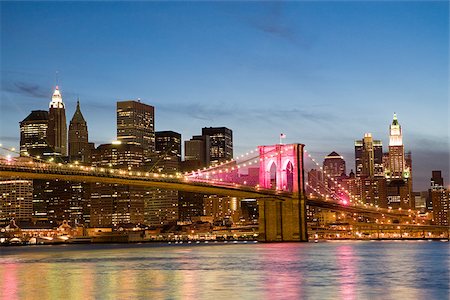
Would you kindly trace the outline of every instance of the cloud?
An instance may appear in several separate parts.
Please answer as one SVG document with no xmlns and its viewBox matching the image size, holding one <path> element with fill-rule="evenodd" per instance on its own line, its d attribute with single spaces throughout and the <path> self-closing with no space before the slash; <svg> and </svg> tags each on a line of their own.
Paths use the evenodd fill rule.
<svg viewBox="0 0 450 300">
<path fill-rule="evenodd" d="M 311 43 L 300 33 L 298 28 L 293 27 L 288 24 L 284 15 L 284 7 L 285 3 L 279 2 L 265 3 L 266 10 L 252 17 L 244 16 L 238 16 L 239 19 L 253 28 L 270 36 L 288 41 L 289 42 L 308 49 Z"/>
<path fill-rule="evenodd" d="M 39 85 L 34 83 L 30 83 L 22 81 L 8 82 L 9 81 L 5 82 L 2 82 L 2 91 L 13 93 L 21 95 L 28 97 L 44 99 L 46 99 L 49 97 L 49 93 L 48 88 L 45 88 Z"/>
</svg>

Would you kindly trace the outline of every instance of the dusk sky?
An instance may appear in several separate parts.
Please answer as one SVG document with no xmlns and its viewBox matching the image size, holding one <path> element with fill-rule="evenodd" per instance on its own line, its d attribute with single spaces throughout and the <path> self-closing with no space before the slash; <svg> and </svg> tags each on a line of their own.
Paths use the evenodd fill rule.
<svg viewBox="0 0 450 300">
<path fill-rule="evenodd" d="M 19 147 L 19 123 L 33 110 L 47 110 L 55 82 L 55 71 L 59 71 L 59 80 L 68 121 L 72 118 L 78 95 L 89 129 L 89 140 L 98 144 L 116 140 L 116 100 L 138 99 L 156 108 L 156 130 L 173 130 L 181 133 L 184 140 L 201 133 L 201 128 L 207 126 L 226 126 L 233 130 L 235 155 L 260 145 L 277 143 L 280 132 L 286 133 L 285 143 L 303 143 L 318 160 L 335 150 L 346 158 L 348 171 L 354 167 L 354 140 L 362 138 L 365 132 L 371 132 L 375 138 L 383 141 L 384 152 L 388 149 L 388 128 L 395 111 L 403 129 L 405 149 L 412 152 L 413 162 L 414 191 L 427 189 L 432 170 L 443 170 L 448 185 L 449 161 L 449 3 L 445 1 L 319 2 L 260 3 L 250 2 L 88 2 L 1 2 L 1 87 L 0 144 Z"/>
</svg>

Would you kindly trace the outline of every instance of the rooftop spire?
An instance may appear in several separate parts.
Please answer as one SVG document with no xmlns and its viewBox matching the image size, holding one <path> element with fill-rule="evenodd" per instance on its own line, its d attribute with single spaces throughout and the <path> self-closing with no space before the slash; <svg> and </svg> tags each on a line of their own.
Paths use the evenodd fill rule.
<svg viewBox="0 0 450 300">
<path fill-rule="evenodd" d="M 80 102 L 78 97 L 77 102 L 77 104 L 75 112 L 72 118 L 71 123 L 73 122 L 80 123 L 84 123 L 86 122 L 81 112 L 80 106 Z"/>
<path fill-rule="evenodd" d="M 394 112 L 393 118 L 392 125 L 398 125 L 398 122 L 396 113 Z"/>
<path fill-rule="evenodd" d="M 57 84 L 56 86 L 53 93 L 51 101 L 49 105 L 50 108 L 64 108 L 64 104 L 62 100 L 62 96 L 59 90 L 59 88 Z"/>
</svg>

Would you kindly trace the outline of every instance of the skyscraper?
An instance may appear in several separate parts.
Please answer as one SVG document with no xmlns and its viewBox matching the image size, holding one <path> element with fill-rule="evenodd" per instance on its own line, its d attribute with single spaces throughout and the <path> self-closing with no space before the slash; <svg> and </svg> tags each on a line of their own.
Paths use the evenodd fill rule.
<svg viewBox="0 0 450 300">
<path fill-rule="evenodd" d="M 181 155 L 181 134 L 173 131 L 160 131 L 156 133 L 156 139 L 155 146 L 156 150 L 151 162 L 150 169 L 154 171 L 156 170 L 163 173 L 175 173 L 180 171 Z"/>
<path fill-rule="evenodd" d="M 342 156 L 337 153 L 333 151 L 328 155 L 325 158 L 323 163 L 323 167 L 324 173 L 331 176 L 332 178 L 336 178 L 342 176 L 340 175 L 346 174 L 346 168 L 345 161 Z"/>
<path fill-rule="evenodd" d="M 53 149 L 54 154 L 63 156 L 67 156 L 67 125 L 66 121 L 65 108 L 60 91 L 57 85 L 52 95 L 52 99 L 49 105 L 49 117 L 47 135 L 48 142 L 49 146 Z"/>
<path fill-rule="evenodd" d="M 356 177 L 365 177 L 383 176 L 383 159 L 382 144 L 380 140 L 373 140 L 371 133 L 366 133 L 363 139 L 355 141 L 355 157 Z"/>
<path fill-rule="evenodd" d="M 209 136 L 210 140 L 210 146 L 209 150 L 211 163 L 219 163 L 233 158 L 233 143 L 232 130 L 225 127 L 206 127 L 202 129 L 202 136 Z"/>
<path fill-rule="evenodd" d="M 405 169 L 405 160 L 404 147 L 402 139 L 402 130 L 400 125 L 397 119 L 397 115 L 394 113 L 392 124 L 390 125 L 389 154 L 389 170 L 388 170 L 390 178 L 403 178 L 404 173 Z"/>
<path fill-rule="evenodd" d="M 69 127 L 68 135 L 69 139 L 69 157 L 71 161 L 77 161 L 89 163 L 91 161 L 91 157 L 90 149 L 88 141 L 88 131 L 87 124 L 82 114 L 80 108 L 80 104 L 78 100 L 76 110 L 70 122 Z"/>
<path fill-rule="evenodd" d="M 48 119 L 48 112 L 40 110 L 34 110 L 22 121 L 20 123 L 20 156 L 31 156 L 35 157 L 38 156 L 42 157 L 46 152 L 51 152 L 48 145 L 47 141 Z"/>
<path fill-rule="evenodd" d="M 444 182 L 440 171 L 432 171 L 431 186 L 430 191 L 429 189 L 431 204 L 432 202 L 433 215 L 433 219 L 436 225 L 448 226 L 450 223 L 450 198 L 449 191 L 444 186 Z"/>
<path fill-rule="evenodd" d="M 387 191 L 388 205 L 394 208 L 404 208 L 406 209 L 415 207 L 414 200 L 415 198 L 412 191 L 412 164 L 411 153 L 405 154 L 402 136 L 402 129 L 398 121 L 396 113 L 394 113 L 392 122 L 389 127 L 389 152 L 385 161 L 385 176 L 387 180 Z"/>
<path fill-rule="evenodd" d="M 385 207 L 387 206 L 386 199 L 386 181 L 383 175 L 383 160 L 382 143 L 378 140 L 373 140 L 371 133 L 366 133 L 363 139 L 355 141 L 355 156 L 356 176 L 356 180 L 355 184 L 351 183 L 356 187 L 354 188 L 360 187 L 360 199 L 365 203 Z"/>
<path fill-rule="evenodd" d="M 117 139 L 123 143 L 137 146 L 143 148 L 144 154 L 147 157 L 154 153 L 155 149 L 154 111 L 154 107 L 140 102 L 140 100 L 136 101 L 131 100 L 129 101 L 121 101 L 117 102 Z"/>
<path fill-rule="evenodd" d="M 207 166 L 210 164 L 210 136 L 194 136 L 189 140 L 185 142 L 185 149 L 183 167 L 184 171 L 188 171 Z"/>
</svg>

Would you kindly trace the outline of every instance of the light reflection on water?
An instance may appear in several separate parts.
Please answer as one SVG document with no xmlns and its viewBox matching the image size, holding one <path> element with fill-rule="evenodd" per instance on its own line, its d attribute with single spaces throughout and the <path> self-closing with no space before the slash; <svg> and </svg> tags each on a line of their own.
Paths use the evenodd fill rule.
<svg viewBox="0 0 450 300">
<path fill-rule="evenodd" d="M 234 299 L 238 298 L 255 299 L 366 299 L 448 299 L 450 280 L 450 243 L 434 242 L 353 242 L 262 244 L 205 245 L 165 245 L 157 244 L 123 245 L 84 245 L 17 247 L 0 248 L 0 299 L 105 299 L 109 298 L 124 299 L 138 298 L 157 299 Z"/>
</svg>

